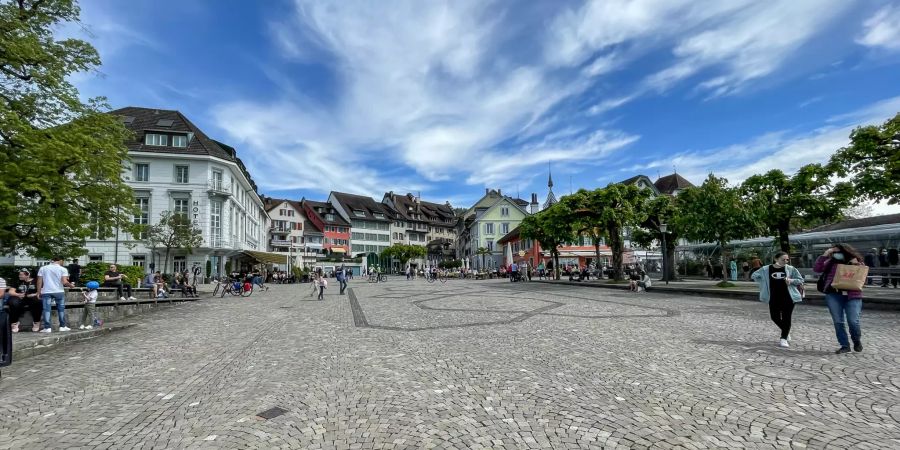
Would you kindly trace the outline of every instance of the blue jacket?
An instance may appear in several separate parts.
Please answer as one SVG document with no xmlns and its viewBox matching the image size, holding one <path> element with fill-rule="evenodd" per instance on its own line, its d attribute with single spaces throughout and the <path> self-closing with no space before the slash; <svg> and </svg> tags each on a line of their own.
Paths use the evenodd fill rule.
<svg viewBox="0 0 900 450">
<path fill-rule="evenodd" d="M 788 286 L 789 295 L 794 303 L 798 303 L 803 300 L 798 287 L 804 284 L 804 279 L 801 273 L 794 267 L 790 265 L 785 266 L 787 277 L 793 281 Z M 769 303 L 770 299 L 769 278 L 769 269 L 770 265 L 765 265 L 752 274 L 751 278 L 758 283 L 760 289 L 759 298 L 761 302 Z"/>
</svg>

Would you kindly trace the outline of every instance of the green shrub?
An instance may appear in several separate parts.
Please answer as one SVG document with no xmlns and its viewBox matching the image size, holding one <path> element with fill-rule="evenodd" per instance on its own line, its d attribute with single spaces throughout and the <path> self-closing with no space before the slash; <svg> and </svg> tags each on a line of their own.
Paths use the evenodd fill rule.
<svg viewBox="0 0 900 450">
<path fill-rule="evenodd" d="M 100 282 L 102 285 L 104 275 L 108 270 L 110 263 L 104 262 L 92 262 L 82 267 L 81 284 L 85 283 L 92 280 Z M 138 266 L 118 265 L 118 270 L 128 277 L 123 281 L 130 284 L 134 287 L 138 287 L 142 279 L 145 275 L 145 269 Z"/>
</svg>

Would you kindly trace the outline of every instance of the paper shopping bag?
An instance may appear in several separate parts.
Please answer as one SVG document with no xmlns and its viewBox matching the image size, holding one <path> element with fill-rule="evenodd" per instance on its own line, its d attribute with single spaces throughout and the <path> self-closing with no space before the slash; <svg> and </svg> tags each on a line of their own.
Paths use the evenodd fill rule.
<svg viewBox="0 0 900 450">
<path fill-rule="evenodd" d="M 865 284 L 868 273 L 869 267 L 864 265 L 849 265 L 839 264 L 836 269 L 834 279 L 831 284 L 834 289 L 844 291 L 852 290 L 857 291 L 861 290 Z"/>
</svg>

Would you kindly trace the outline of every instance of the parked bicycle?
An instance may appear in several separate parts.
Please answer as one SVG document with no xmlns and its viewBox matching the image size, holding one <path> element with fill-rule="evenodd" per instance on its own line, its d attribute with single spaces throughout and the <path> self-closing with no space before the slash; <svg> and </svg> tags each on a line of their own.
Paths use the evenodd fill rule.
<svg viewBox="0 0 900 450">
<path fill-rule="evenodd" d="M 369 275 L 367 281 L 370 283 L 386 282 L 387 278 L 385 274 L 375 273 Z"/>
<path fill-rule="evenodd" d="M 429 275 L 426 279 L 427 282 L 432 283 L 439 280 L 441 283 L 445 283 L 447 280 L 446 272 L 442 271 L 439 271 L 436 275 L 432 274 Z"/>
<path fill-rule="evenodd" d="M 250 282 L 237 279 L 225 279 L 227 280 L 217 282 L 213 295 L 219 294 L 220 298 L 225 296 L 226 294 L 230 294 L 233 296 L 238 296 L 247 297 L 251 295 L 253 291 L 253 286 Z"/>
</svg>

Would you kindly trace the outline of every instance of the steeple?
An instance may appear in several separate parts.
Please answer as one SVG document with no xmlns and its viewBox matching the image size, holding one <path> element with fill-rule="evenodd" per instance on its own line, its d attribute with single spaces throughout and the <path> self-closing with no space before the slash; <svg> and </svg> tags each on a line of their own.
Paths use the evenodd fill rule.
<svg viewBox="0 0 900 450">
<path fill-rule="evenodd" d="M 542 209 L 546 209 L 558 202 L 552 190 L 553 184 L 552 178 L 552 174 L 550 171 L 550 162 L 548 162 L 548 193 L 547 198 L 543 205 Z"/>
</svg>

